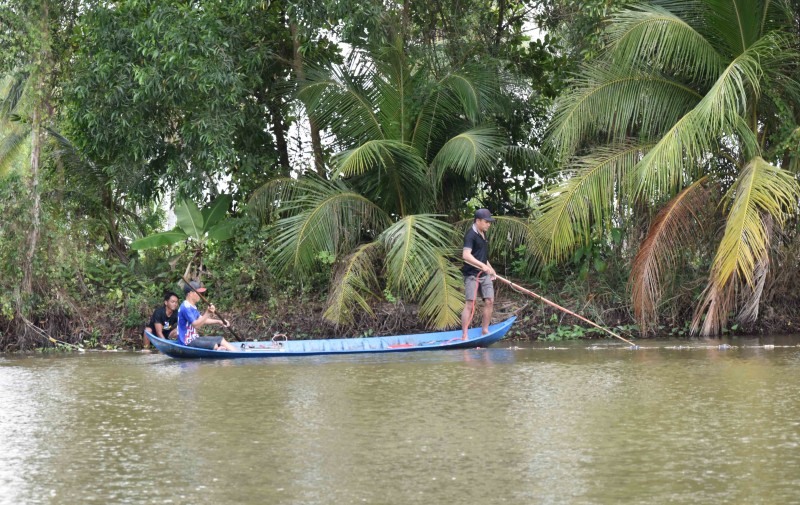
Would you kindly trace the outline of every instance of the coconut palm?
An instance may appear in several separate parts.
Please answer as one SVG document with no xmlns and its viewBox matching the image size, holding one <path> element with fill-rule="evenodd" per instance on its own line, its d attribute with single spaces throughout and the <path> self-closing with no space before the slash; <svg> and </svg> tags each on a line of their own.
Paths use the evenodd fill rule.
<svg viewBox="0 0 800 505">
<path fill-rule="evenodd" d="M 797 128 L 799 104 L 797 37 L 791 29 L 792 13 L 784 1 L 737 0 L 730 2 L 707 0 L 700 2 L 675 1 L 634 6 L 612 17 L 607 27 L 608 53 L 581 69 L 572 89 L 559 100 L 549 134 L 550 146 L 569 164 L 562 183 L 550 191 L 537 227 L 546 241 L 548 256 L 561 259 L 578 245 L 622 220 L 629 221 L 652 209 L 659 209 L 635 258 L 630 282 L 637 319 L 646 326 L 654 324 L 666 273 L 679 265 L 680 251 L 703 235 L 698 230 L 704 226 L 716 233 L 707 286 L 694 314 L 693 330 L 710 336 L 726 326 L 728 314 L 738 308 L 757 306 L 769 265 L 769 252 L 774 233 L 796 209 L 800 190 L 789 165 L 795 164 L 787 149 L 792 130 Z M 739 319 L 752 320 L 758 311 L 739 311 Z"/>
<path fill-rule="evenodd" d="M 484 71 L 449 71 L 437 77 L 429 68 L 412 65 L 397 45 L 370 53 L 357 51 L 342 65 L 308 71 L 308 81 L 301 86 L 300 98 L 316 123 L 333 134 L 336 153 L 332 158 L 331 181 L 314 176 L 271 181 L 251 198 L 251 206 L 264 214 L 273 212 L 277 218 L 272 265 L 278 272 L 306 276 L 318 269 L 319 254 L 330 254 L 339 259 L 325 317 L 336 323 L 349 323 L 357 311 L 371 312 L 370 302 L 385 289 L 405 300 L 419 302 L 422 319 L 439 328 L 458 323 L 463 302 L 460 275 L 457 268 L 458 232 L 442 215 L 457 215 L 464 210 L 449 208 L 441 197 L 443 190 L 462 207 L 468 198 L 474 195 L 481 176 L 494 168 L 506 151 L 504 134 L 485 120 L 486 114 L 493 109 L 498 91 L 496 74 Z M 507 217 L 504 227 L 515 231 L 510 236 L 517 240 L 531 236 L 526 223 Z"/>
<path fill-rule="evenodd" d="M 24 75 L 18 73 L 0 78 L 0 176 L 4 176 L 15 167 L 24 166 L 24 158 L 28 158 L 30 145 L 26 142 L 30 135 L 30 126 L 19 119 L 28 114 L 27 108 L 29 104 L 23 99 L 28 81 Z"/>
</svg>

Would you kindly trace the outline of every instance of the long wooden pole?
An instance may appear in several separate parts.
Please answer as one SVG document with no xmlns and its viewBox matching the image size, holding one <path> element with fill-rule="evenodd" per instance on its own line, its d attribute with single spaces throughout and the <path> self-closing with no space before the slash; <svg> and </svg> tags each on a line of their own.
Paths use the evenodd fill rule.
<svg viewBox="0 0 800 505">
<path fill-rule="evenodd" d="M 215 314 L 221 318 L 224 322 L 229 324 L 223 327 L 229 330 L 236 340 L 241 341 L 239 337 L 230 325 L 230 322 L 217 310 L 215 310 Z M 208 305 L 213 305 L 212 303 L 192 286 L 190 282 L 186 280 L 185 276 L 181 279 L 183 279 L 187 286 L 201 298 L 202 301 Z"/>
<path fill-rule="evenodd" d="M 614 337 L 621 340 L 634 347 L 638 347 L 634 343 L 624 338 L 608 329 L 597 324 L 584 317 L 577 314 L 547 299 L 504 278 L 502 276 L 496 275 L 497 279 L 507 284 L 516 290 L 523 293 L 536 298 L 550 305 L 591 325 L 592 326 L 604 331 Z"/>
</svg>

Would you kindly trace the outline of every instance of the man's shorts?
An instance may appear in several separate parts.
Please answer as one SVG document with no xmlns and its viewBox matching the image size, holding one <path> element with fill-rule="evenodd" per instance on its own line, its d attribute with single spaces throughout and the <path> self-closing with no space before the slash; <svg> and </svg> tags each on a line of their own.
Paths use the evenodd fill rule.
<svg viewBox="0 0 800 505">
<path fill-rule="evenodd" d="M 493 282 L 490 276 L 483 273 L 480 277 L 480 286 L 477 286 L 478 282 L 475 275 L 468 276 L 464 277 L 465 291 L 465 297 L 466 301 L 473 301 L 476 297 L 476 288 L 483 300 L 488 299 L 494 299 L 494 295 Z"/>
<path fill-rule="evenodd" d="M 217 346 L 221 344 L 223 337 L 219 336 L 214 337 L 198 337 L 191 341 L 187 346 L 192 347 L 212 350 Z"/>
</svg>

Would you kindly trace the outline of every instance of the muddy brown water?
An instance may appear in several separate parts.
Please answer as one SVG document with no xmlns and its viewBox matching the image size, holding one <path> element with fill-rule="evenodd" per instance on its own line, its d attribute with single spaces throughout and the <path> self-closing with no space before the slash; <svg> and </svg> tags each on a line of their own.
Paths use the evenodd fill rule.
<svg viewBox="0 0 800 505">
<path fill-rule="evenodd" d="M 713 342 L 647 342 L 636 352 L 610 342 L 511 347 L 506 344 L 480 350 L 219 361 L 177 361 L 156 353 L 103 352 L 50 356 L 0 356 L 0 504 L 616 504 L 695 503 L 777 504 L 800 503 L 800 346 L 791 338 L 729 341 L 730 349 Z"/>
</svg>

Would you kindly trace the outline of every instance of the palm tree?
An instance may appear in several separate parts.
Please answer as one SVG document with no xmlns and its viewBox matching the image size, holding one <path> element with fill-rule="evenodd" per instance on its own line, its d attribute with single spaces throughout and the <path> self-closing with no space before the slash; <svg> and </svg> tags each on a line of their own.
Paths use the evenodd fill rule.
<svg viewBox="0 0 800 505">
<path fill-rule="evenodd" d="M 370 299 L 380 298 L 382 278 L 386 288 L 395 295 L 420 304 L 420 315 L 432 326 L 440 328 L 458 323 L 463 302 L 460 276 L 456 264 L 458 233 L 442 216 L 456 216 L 464 210 L 446 205 L 453 200 L 461 207 L 476 191 L 480 177 L 493 168 L 507 151 L 504 133 L 484 120 L 498 91 L 496 74 L 485 71 L 449 71 L 438 77 L 428 68 L 412 64 L 398 45 L 369 53 L 357 51 L 342 65 L 324 69 L 310 69 L 299 95 L 314 121 L 335 136 L 330 181 L 314 175 L 272 181 L 255 193 L 250 204 L 264 215 L 272 212 L 277 219 L 272 265 L 277 271 L 306 277 L 317 269 L 319 254 L 331 254 L 339 259 L 325 317 L 338 324 L 351 322 L 357 309 L 371 314 Z M 502 225 L 518 243 L 532 236 L 525 222 L 507 217 Z"/>
<path fill-rule="evenodd" d="M 0 177 L 5 176 L 16 167 L 24 166 L 24 158 L 29 157 L 30 145 L 29 141 L 30 135 L 30 127 L 26 121 L 20 119 L 28 114 L 28 105 L 25 99 L 25 91 L 29 81 L 22 73 L 17 72 L 3 77 L 0 81 Z"/>
<path fill-rule="evenodd" d="M 800 189 L 789 165 L 794 164 L 787 143 L 798 123 L 799 98 L 797 38 L 791 28 L 793 16 L 788 3 L 781 1 L 736 0 L 732 2 L 707 0 L 700 2 L 675 1 L 634 6 L 612 17 L 607 27 L 608 53 L 582 68 L 571 89 L 558 102 L 549 136 L 551 148 L 569 164 L 562 183 L 552 189 L 543 205 L 543 215 L 536 226 L 546 241 L 549 257 L 562 258 L 578 245 L 621 221 L 629 222 L 652 209 L 659 209 L 635 258 L 630 281 L 636 317 L 646 328 L 655 323 L 666 272 L 680 266 L 681 251 L 701 236 L 700 227 L 716 232 L 707 285 L 695 312 L 692 331 L 710 335 L 719 333 L 726 325 L 728 314 L 737 308 L 740 321 L 754 320 L 769 266 L 769 251 L 775 233 L 796 210 Z"/>
</svg>

